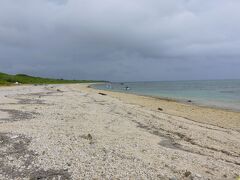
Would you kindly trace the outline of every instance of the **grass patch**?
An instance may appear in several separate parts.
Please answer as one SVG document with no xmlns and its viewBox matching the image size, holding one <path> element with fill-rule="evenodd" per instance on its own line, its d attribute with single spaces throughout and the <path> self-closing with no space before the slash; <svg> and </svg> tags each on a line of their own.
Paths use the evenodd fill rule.
<svg viewBox="0 0 240 180">
<path fill-rule="evenodd" d="M 12 85 L 17 82 L 23 84 L 58 84 L 75 83 L 86 83 L 99 82 L 103 82 L 103 81 L 85 80 L 70 80 L 58 79 L 44 78 L 31 76 L 24 74 L 19 74 L 13 75 L 2 73 L 0 73 L 0 85 L 4 86 L 8 85 Z"/>
</svg>

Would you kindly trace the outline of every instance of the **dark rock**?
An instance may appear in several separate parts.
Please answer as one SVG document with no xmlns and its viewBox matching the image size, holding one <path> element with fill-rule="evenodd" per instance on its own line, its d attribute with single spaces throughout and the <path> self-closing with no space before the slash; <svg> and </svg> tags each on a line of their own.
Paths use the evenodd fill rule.
<svg viewBox="0 0 240 180">
<path fill-rule="evenodd" d="M 186 171 L 184 174 L 185 177 L 189 177 L 191 174 L 191 172 L 190 171 Z"/>
<path fill-rule="evenodd" d="M 104 96 L 108 94 L 103 93 L 99 92 L 101 93 L 97 93 Z"/>
<path fill-rule="evenodd" d="M 163 109 L 162 108 L 158 108 L 159 111 L 163 111 Z"/>
<path fill-rule="evenodd" d="M 71 164 L 69 163 L 67 163 L 67 166 L 71 166 Z"/>
<path fill-rule="evenodd" d="M 91 134 L 88 134 L 87 137 L 88 140 L 92 140 L 92 138 Z"/>
<path fill-rule="evenodd" d="M 89 140 L 91 141 L 93 138 L 91 134 L 87 134 L 89 135 L 81 135 L 80 137 L 84 139 Z"/>
</svg>

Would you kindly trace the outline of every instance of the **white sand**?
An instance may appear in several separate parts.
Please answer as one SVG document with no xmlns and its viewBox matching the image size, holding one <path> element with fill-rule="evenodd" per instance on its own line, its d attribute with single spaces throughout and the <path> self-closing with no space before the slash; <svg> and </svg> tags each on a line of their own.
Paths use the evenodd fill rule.
<svg viewBox="0 0 240 180">
<path fill-rule="evenodd" d="M 2 164 L 0 168 L 0 177 L 10 179 L 14 176 L 3 168 L 16 166 L 18 170 L 13 171 L 18 179 L 33 177 L 39 177 L 37 173 L 44 172 L 46 177 L 62 177 L 67 174 L 73 179 L 139 179 L 236 179 L 240 174 L 240 136 L 239 127 L 234 128 L 221 125 L 211 124 L 174 115 L 169 112 L 153 110 L 147 106 L 141 106 L 141 103 L 135 104 L 130 104 L 123 100 L 116 94 L 108 92 L 106 96 L 100 95 L 97 90 L 86 88 L 86 85 L 50 85 L 46 86 L 27 86 L 0 88 L 0 122 L 7 113 L 1 109 L 18 110 L 8 112 L 10 116 L 9 121 L 3 121 L 0 125 L 0 133 L 4 133 L 13 138 L 22 135 L 30 140 L 25 153 L 21 152 L 24 158 L 11 155 L 0 157 Z M 212 118 L 214 123 L 218 113 L 215 117 L 212 113 L 208 119 Z M 0 142 L 0 152 L 6 152 L 3 146 Z M 24 156 L 32 157 L 31 164 L 25 162 L 30 159 Z M 233 118 L 240 117 L 238 113 L 234 113 Z M 128 96 L 135 98 L 134 94 Z M 19 172 L 22 167 L 23 174 Z M 55 170 L 57 173 L 50 174 Z M 32 149 L 34 156 L 30 153 Z M 23 113 L 20 117 L 18 113 Z"/>
</svg>

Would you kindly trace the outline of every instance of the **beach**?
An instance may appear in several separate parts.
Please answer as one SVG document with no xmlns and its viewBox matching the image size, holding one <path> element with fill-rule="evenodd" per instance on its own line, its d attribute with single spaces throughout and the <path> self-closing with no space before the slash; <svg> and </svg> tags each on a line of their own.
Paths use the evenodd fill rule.
<svg viewBox="0 0 240 180">
<path fill-rule="evenodd" d="M 100 90 L 89 88 L 89 84 L 63 84 L 61 85 L 37 85 L 0 87 L 0 179 L 106 179 L 164 179 L 168 180 L 189 179 L 237 179 L 240 175 L 240 112 L 208 107 L 202 107 L 189 103 L 183 103 L 164 99 Z"/>
</svg>

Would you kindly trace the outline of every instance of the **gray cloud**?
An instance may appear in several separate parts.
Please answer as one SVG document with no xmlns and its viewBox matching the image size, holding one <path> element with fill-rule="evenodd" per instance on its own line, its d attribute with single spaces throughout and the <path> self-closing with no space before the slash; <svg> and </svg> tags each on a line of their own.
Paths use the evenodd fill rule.
<svg viewBox="0 0 240 180">
<path fill-rule="evenodd" d="M 114 1 L 106 0 L 99 1 L 95 0 L 16 0 L 1 0 L 0 5 L 0 71 L 12 73 L 28 73 L 34 75 L 81 79 L 101 79 L 126 81 L 139 80 L 160 80 L 195 79 L 240 78 L 240 35 L 240 25 L 239 21 L 240 15 L 240 2 L 236 0 L 213 0 L 209 1 L 195 0 L 170 0 L 166 1 L 160 0 L 118 0 Z"/>
</svg>

